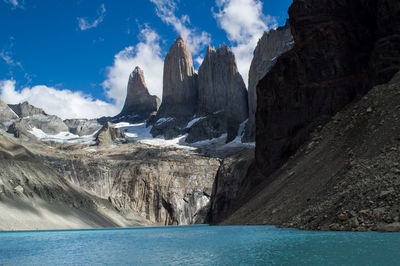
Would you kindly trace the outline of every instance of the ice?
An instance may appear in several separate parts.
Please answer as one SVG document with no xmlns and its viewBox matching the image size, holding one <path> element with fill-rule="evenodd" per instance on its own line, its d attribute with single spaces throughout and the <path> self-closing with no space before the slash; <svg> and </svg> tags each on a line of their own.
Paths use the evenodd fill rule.
<svg viewBox="0 0 400 266">
<path fill-rule="evenodd" d="M 175 119 L 170 117 L 168 118 L 159 118 L 161 119 L 157 120 L 156 125 L 160 125 L 165 123 L 167 122 L 169 122 Z"/>
<path fill-rule="evenodd" d="M 34 127 L 30 130 L 27 131 L 37 138 L 42 141 L 50 141 L 60 143 L 83 143 L 90 142 L 94 141 L 94 136 L 97 132 L 91 135 L 83 136 L 76 135 L 69 132 L 61 132 L 55 135 L 48 134 L 44 132 L 40 129 Z"/>
</svg>

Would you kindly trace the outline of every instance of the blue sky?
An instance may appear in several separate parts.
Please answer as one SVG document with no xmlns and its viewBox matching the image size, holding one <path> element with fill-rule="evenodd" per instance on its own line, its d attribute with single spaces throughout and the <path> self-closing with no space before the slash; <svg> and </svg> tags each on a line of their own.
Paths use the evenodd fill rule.
<svg viewBox="0 0 400 266">
<path fill-rule="evenodd" d="M 144 0 L 138 1 L 116 0 L 112 1 L 82 0 L 0 0 L 0 82 L 1 98 L 10 104 L 27 100 L 51 113 L 64 117 L 95 117 L 103 115 L 114 115 L 119 112 L 126 94 L 126 86 L 130 72 L 138 65 L 142 66 L 151 93 L 161 96 L 162 90 L 162 61 L 179 33 L 185 38 L 192 53 L 196 69 L 199 65 L 208 44 L 217 47 L 221 44 L 227 44 L 235 53 L 239 70 L 247 84 L 247 74 L 252 52 L 263 32 L 285 23 L 291 0 L 266 1 L 252 0 Z"/>
</svg>

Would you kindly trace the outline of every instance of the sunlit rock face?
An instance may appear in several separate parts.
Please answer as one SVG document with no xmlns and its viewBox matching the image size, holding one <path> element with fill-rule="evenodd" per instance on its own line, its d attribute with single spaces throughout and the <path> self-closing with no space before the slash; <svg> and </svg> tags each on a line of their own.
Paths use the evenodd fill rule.
<svg viewBox="0 0 400 266">
<path fill-rule="evenodd" d="M 143 70 L 137 66 L 131 74 L 130 73 L 127 89 L 127 95 L 124 106 L 119 116 L 136 116 L 140 119 L 147 119 L 151 114 L 156 112 L 160 104 L 159 97 L 150 95 L 149 91 L 146 84 Z"/>
<path fill-rule="evenodd" d="M 181 36 L 179 36 L 171 47 L 165 59 L 164 65 L 163 82 L 163 96 L 161 105 L 157 115 L 159 117 L 191 117 L 195 113 L 197 98 L 197 75 L 195 72 L 193 65 L 192 56 L 187 47 L 185 42 Z"/>
</svg>

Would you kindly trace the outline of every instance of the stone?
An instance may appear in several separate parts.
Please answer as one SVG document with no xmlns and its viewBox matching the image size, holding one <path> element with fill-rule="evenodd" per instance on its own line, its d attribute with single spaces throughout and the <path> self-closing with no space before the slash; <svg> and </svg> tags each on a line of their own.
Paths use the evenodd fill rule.
<svg viewBox="0 0 400 266">
<path fill-rule="evenodd" d="M 126 98 L 125 103 L 121 112 L 118 116 L 131 116 L 136 117 L 137 121 L 143 120 L 148 118 L 157 111 L 160 104 L 160 99 L 156 96 L 152 96 L 149 92 L 146 84 L 143 70 L 138 66 L 137 66 L 130 75 L 127 88 L 127 94 Z"/>
<path fill-rule="evenodd" d="M 12 110 L 21 118 L 28 117 L 34 115 L 46 115 L 46 113 L 40 108 L 38 108 L 30 104 L 26 101 L 25 102 L 17 104 L 11 104 L 9 105 Z"/>
<path fill-rule="evenodd" d="M 243 142 L 255 142 L 255 117 L 257 102 L 256 87 L 258 83 L 270 70 L 276 62 L 279 56 L 292 48 L 294 44 L 293 37 L 291 33 L 290 25 L 287 21 L 285 26 L 270 30 L 269 32 L 265 32 L 259 41 L 254 51 L 254 55 L 251 63 L 249 73 L 248 90 L 249 119 L 246 125 L 245 132 L 242 138 Z"/>
<path fill-rule="evenodd" d="M 106 146 L 107 145 L 112 145 L 116 140 L 125 138 L 125 135 L 121 129 L 113 127 L 111 123 L 107 122 L 99 132 L 95 135 L 96 141 L 98 145 Z"/>
<path fill-rule="evenodd" d="M 384 223 L 378 224 L 377 229 L 378 231 L 387 232 L 400 232 L 400 222 L 396 222 L 392 223 Z"/>
<path fill-rule="evenodd" d="M 345 221 L 349 219 L 349 215 L 345 213 L 338 215 L 337 217 L 339 221 Z"/>
<path fill-rule="evenodd" d="M 16 186 L 14 189 L 15 193 L 22 195 L 24 191 L 24 188 L 20 185 Z"/>
<path fill-rule="evenodd" d="M 197 103 L 197 75 L 195 72 L 193 65 L 192 56 L 186 45 L 184 40 L 180 35 L 171 47 L 164 61 L 163 84 L 163 93 L 162 102 L 157 114 L 157 118 L 166 117 L 179 117 L 190 118 L 195 114 Z"/>
</svg>

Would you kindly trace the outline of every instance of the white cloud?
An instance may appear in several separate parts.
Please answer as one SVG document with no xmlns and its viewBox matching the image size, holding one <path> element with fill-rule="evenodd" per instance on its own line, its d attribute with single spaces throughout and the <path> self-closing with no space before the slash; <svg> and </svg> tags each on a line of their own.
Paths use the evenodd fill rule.
<svg viewBox="0 0 400 266">
<path fill-rule="evenodd" d="M 194 28 L 189 28 L 190 20 L 189 16 L 184 15 L 179 19 L 175 14 L 177 8 L 176 3 L 172 0 L 150 0 L 156 7 L 156 13 L 161 19 L 165 23 L 169 25 L 173 26 L 174 30 L 184 38 L 191 53 L 195 55 L 201 52 L 202 48 L 210 43 L 211 39 L 210 34 L 204 31 L 200 33 Z"/>
<path fill-rule="evenodd" d="M 219 10 L 213 14 L 219 25 L 226 33 L 229 40 L 233 45 L 232 50 L 235 54 L 239 70 L 246 84 L 248 83 L 248 73 L 253 56 L 253 52 L 259 39 L 260 39 L 264 32 L 277 27 L 277 20 L 269 15 L 264 15 L 262 9 L 262 2 L 258 0 L 216 0 L 216 4 Z"/>
<path fill-rule="evenodd" d="M 103 86 L 109 98 L 113 99 L 117 107 L 121 109 L 125 101 L 129 76 L 136 66 L 139 66 L 144 72 L 145 78 L 150 94 L 155 95 L 162 99 L 163 59 L 160 43 L 160 37 L 156 32 L 147 26 L 142 29 L 139 35 L 140 42 L 135 47 L 131 46 L 127 47 L 114 56 L 114 65 L 107 68 L 107 79 L 103 82 Z"/>
<path fill-rule="evenodd" d="M 12 104 L 16 104 L 25 101 L 27 101 L 34 106 L 42 108 L 46 113 L 56 115 L 64 119 L 71 118 L 98 118 L 102 116 L 112 116 L 117 114 L 120 110 L 114 105 L 99 100 L 95 100 L 81 92 L 73 92 L 69 90 L 61 90 L 43 85 L 23 88 L 20 92 L 16 88 L 15 80 L 2 80 L 0 83 L 0 98 L 7 103 Z"/>
<path fill-rule="evenodd" d="M 0 57 L 5 63 L 11 67 L 17 66 L 23 69 L 22 64 L 19 62 L 15 62 L 10 52 L 3 49 L 0 53 Z"/>
<path fill-rule="evenodd" d="M 5 3 L 10 4 L 13 6 L 13 9 L 18 8 L 23 8 L 23 1 L 18 2 L 20 1 L 18 0 L 3 0 Z"/>
<path fill-rule="evenodd" d="M 104 18 L 106 11 L 104 4 L 101 4 L 97 12 L 98 17 L 94 20 L 91 22 L 86 18 L 77 18 L 78 20 L 78 25 L 80 30 L 83 31 L 93 28 L 97 27 L 104 19 Z"/>
</svg>

